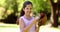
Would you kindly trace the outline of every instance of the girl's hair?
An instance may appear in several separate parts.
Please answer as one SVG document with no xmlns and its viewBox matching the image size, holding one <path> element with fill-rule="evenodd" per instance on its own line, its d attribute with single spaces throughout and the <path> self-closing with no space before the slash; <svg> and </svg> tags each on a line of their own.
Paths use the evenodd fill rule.
<svg viewBox="0 0 60 32">
<path fill-rule="evenodd" d="M 20 13 L 20 17 L 24 15 L 26 13 L 23 11 L 23 7 L 24 9 L 27 5 L 31 4 L 33 6 L 31 2 L 29 1 L 25 1 L 22 8 Z"/>
</svg>

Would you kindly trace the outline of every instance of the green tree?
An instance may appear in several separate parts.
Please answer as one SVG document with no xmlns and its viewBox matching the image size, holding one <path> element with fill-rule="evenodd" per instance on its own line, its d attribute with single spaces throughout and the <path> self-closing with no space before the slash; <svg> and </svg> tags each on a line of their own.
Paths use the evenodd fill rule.
<svg viewBox="0 0 60 32">
<path fill-rule="evenodd" d="M 16 13 L 18 12 L 18 5 L 17 0 L 6 0 L 6 4 L 5 9 L 6 7 L 5 12 L 4 16 L 5 15 L 6 15 L 8 10 L 8 9 L 12 9 L 14 12 L 9 15 L 7 15 L 7 18 L 3 19 L 6 21 L 3 22 L 10 23 L 15 23 L 17 19 Z"/>
<path fill-rule="evenodd" d="M 49 13 L 51 9 L 49 8 L 51 8 L 48 0 L 43 1 L 45 0 L 37 0 L 39 1 L 35 0 L 30 0 L 33 4 L 34 5 L 33 8 L 34 6 L 33 10 L 35 11 L 32 11 L 36 13 L 36 14 L 42 11 L 46 11 L 44 12 Z"/>
</svg>

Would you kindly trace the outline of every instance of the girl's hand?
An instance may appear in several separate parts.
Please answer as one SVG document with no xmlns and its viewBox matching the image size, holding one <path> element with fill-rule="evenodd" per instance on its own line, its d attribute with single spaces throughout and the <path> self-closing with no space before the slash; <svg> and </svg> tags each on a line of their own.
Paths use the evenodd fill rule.
<svg viewBox="0 0 60 32">
<path fill-rule="evenodd" d="M 36 21 L 40 20 L 40 15 L 39 15 L 35 17 L 35 20 L 38 20 Z"/>
</svg>

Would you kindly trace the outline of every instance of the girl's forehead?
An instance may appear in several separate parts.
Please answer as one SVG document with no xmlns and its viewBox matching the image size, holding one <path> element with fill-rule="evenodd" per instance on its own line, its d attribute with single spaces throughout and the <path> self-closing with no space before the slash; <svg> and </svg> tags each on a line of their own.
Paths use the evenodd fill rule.
<svg viewBox="0 0 60 32">
<path fill-rule="evenodd" d="M 32 5 L 30 4 L 25 7 L 29 7 L 32 8 Z"/>
</svg>

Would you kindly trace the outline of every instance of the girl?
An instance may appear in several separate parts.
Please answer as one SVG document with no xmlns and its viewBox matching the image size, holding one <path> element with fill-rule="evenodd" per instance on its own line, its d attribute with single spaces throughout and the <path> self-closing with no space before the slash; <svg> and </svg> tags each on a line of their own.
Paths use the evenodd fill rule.
<svg viewBox="0 0 60 32">
<path fill-rule="evenodd" d="M 20 15 L 19 19 L 20 31 L 21 32 L 36 32 L 36 25 L 35 25 L 37 21 L 38 18 L 35 19 L 34 17 L 30 16 L 30 14 L 32 10 L 33 5 L 32 4 L 30 1 L 25 1 L 27 2 L 24 2 Z"/>
</svg>

